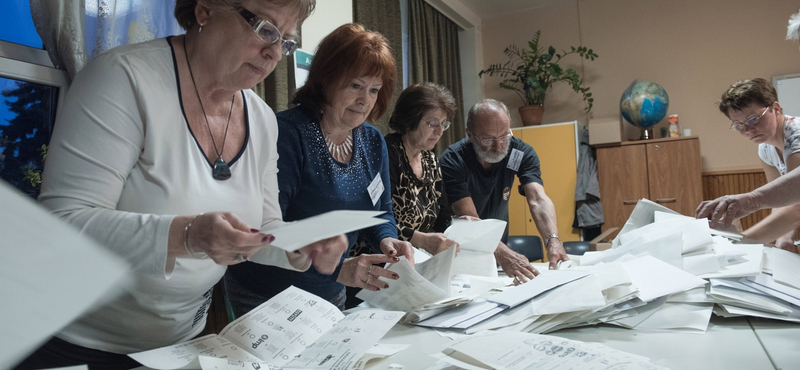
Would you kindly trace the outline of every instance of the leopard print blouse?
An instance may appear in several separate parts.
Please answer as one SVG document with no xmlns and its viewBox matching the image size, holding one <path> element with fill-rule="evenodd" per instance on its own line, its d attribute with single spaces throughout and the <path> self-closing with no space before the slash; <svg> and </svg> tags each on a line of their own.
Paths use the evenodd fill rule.
<svg viewBox="0 0 800 370">
<path fill-rule="evenodd" d="M 444 191 L 444 185 L 438 159 L 433 151 L 422 151 L 422 158 L 423 175 L 420 179 L 415 175 L 408 160 L 400 134 L 395 133 L 385 136 L 388 151 L 393 209 L 399 232 L 400 239 L 408 241 L 413 235 L 414 231 L 427 232 L 443 232 L 449 225 L 452 218 L 452 212 Z"/>
</svg>

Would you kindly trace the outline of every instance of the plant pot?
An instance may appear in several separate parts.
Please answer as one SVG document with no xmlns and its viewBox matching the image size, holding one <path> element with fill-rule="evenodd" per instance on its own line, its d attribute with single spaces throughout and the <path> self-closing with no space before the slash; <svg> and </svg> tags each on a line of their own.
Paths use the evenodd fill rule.
<svg viewBox="0 0 800 370">
<path fill-rule="evenodd" d="M 524 126 L 530 126 L 541 125 L 544 111 L 543 105 L 529 105 L 527 106 L 523 106 L 519 108 L 519 112 Z"/>
</svg>

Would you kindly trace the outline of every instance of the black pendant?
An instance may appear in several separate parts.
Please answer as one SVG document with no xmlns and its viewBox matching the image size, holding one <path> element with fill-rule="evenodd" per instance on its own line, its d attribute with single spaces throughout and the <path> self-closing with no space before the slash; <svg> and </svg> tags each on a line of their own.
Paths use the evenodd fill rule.
<svg viewBox="0 0 800 370">
<path fill-rule="evenodd" d="M 231 174 L 230 169 L 227 163 L 223 160 L 221 156 L 214 162 L 212 176 L 216 180 L 226 180 L 230 178 Z"/>
</svg>

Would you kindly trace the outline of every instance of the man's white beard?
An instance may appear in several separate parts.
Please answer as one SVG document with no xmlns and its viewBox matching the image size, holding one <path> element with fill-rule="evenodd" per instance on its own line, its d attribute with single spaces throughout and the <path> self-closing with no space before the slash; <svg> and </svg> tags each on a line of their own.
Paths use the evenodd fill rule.
<svg viewBox="0 0 800 370">
<path fill-rule="evenodd" d="M 478 145 L 473 144 L 473 146 L 479 159 L 485 162 L 493 164 L 501 161 L 505 158 L 508 153 L 510 146 L 510 141 L 500 153 L 494 153 L 482 150 Z"/>
</svg>

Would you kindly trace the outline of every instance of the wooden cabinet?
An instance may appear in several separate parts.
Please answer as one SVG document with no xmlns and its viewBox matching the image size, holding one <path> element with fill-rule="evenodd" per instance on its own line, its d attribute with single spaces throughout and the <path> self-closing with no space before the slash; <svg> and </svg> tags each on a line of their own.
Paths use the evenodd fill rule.
<svg viewBox="0 0 800 370">
<path fill-rule="evenodd" d="M 561 241 L 579 241 L 581 237 L 579 229 L 572 228 L 575 210 L 574 192 L 577 180 L 577 164 L 578 152 L 577 131 L 582 126 L 576 121 L 571 122 L 512 129 L 513 135 L 532 146 L 539 158 L 545 192 L 553 202 L 556 209 L 558 232 Z M 509 235 L 540 235 L 532 218 L 525 197 L 520 195 L 518 191 L 519 181 L 516 177 L 509 200 Z"/>
<path fill-rule="evenodd" d="M 698 137 L 681 137 L 683 138 L 660 139 L 597 145 L 598 177 L 605 221 L 602 227 L 603 231 L 612 227 L 622 227 L 640 198 L 645 198 L 688 216 L 693 216 L 696 208 L 702 200 L 702 188 L 701 184 L 702 168 Z"/>
</svg>

